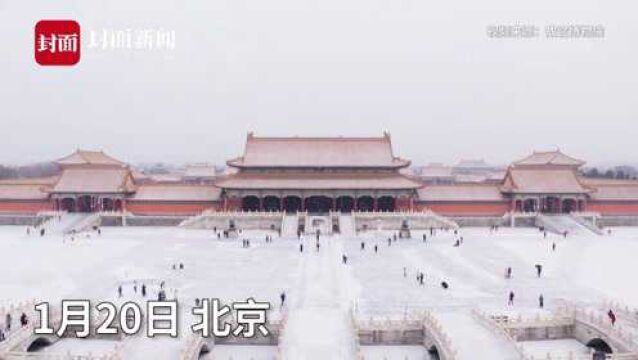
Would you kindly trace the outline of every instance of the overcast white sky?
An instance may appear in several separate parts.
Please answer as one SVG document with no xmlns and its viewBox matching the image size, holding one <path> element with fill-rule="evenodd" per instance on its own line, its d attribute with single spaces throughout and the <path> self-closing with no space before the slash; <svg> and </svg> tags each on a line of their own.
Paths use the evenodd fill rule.
<svg viewBox="0 0 638 360">
<path fill-rule="evenodd" d="M 206 161 L 220 163 L 241 153 L 247 131 L 262 135 L 380 135 L 384 129 L 392 134 L 396 153 L 417 163 L 455 162 L 462 158 L 483 158 L 494 163 L 507 163 L 532 151 L 558 147 L 591 163 L 638 163 L 636 147 L 638 111 L 638 5 L 632 0 L 546 0 L 524 1 L 500 0 L 190 0 L 44 1 L 0 0 L 0 33 L 3 39 L 0 60 L 0 163 L 25 163 L 61 157 L 77 148 L 102 149 L 125 161 Z M 82 27 L 85 45 L 79 65 L 68 68 L 40 67 L 33 58 L 33 28 L 38 19 L 76 19 Z M 89 30 L 168 29 L 176 31 L 176 48 L 172 51 L 100 50 L 86 48 Z M 546 39 L 542 31 L 545 24 L 604 24 L 606 31 L 605 39 Z M 542 32 L 537 39 L 489 39 L 485 32 L 488 25 L 518 23 L 538 25 Z"/>
</svg>

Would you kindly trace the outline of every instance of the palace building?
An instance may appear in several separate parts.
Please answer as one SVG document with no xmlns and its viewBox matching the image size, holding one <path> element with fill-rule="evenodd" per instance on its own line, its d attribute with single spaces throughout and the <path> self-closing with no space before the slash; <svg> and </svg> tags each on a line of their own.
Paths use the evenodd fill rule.
<svg viewBox="0 0 638 360">
<path fill-rule="evenodd" d="M 410 162 L 394 156 L 389 134 L 376 138 L 304 138 L 298 137 L 282 138 L 260 137 L 248 134 L 244 152 L 241 157 L 228 161 L 229 166 L 238 169 L 235 174 L 217 182 L 217 186 L 223 189 L 225 208 L 248 211 L 324 212 L 333 211 L 384 211 L 407 210 L 411 208 L 416 197 L 416 190 L 422 185 L 401 174 L 400 170 L 409 166 Z"/>
<path fill-rule="evenodd" d="M 604 216 L 638 216 L 638 180 L 593 179 L 582 177 L 579 170 L 585 163 L 559 151 L 536 152 L 509 165 L 502 181 L 471 183 L 431 183 L 406 174 L 411 162 L 395 155 L 389 134 L 378 137 L 259 137 L 250 133 L 247 137 L 243 154 L 226 163 L 231 170 L 218 175 L 213 167 L 202 165 L 186 174 L 181 181 L 161 182 L 132 170 L 130 166 L 101 152 L 79 150 L 55 162 L 59 170 L 55 176 L 42 178 L 9 179 L 0 181 L 0 214 L 34 214 L 42 211 L 93 212 L 122 212 L 142 216 L 190 216 L 206 211 L 256 211 L 293 213 L 430 211 L 447 217 L 501 217 L 508 213 L 550 213 L 594 212 Z"/>
</svg>

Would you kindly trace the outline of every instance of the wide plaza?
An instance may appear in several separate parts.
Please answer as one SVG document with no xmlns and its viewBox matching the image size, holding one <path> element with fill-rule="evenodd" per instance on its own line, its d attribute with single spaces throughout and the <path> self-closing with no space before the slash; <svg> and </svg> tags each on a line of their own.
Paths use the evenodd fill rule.
<svg viewBox="0 0 638 360">
<path fill-rule="evenodd" d="M 134 284 L 148 286 L 148 298 L 156 297 L 159 283 L 163 281 L 170 297 L 176 297 L 186 315 L 197 298 L 219 298 L 224 304 L 251 298 L 272 303 L 272 318 L 286 318 L 286 326 L 277 346 L 215 345 L 208 355 L 218 359 L 296 359 L 313 358 L 428 359 L 425 347 L 409 346 L 351 347 L 355 334 L 351 320 L 404 319 L 427 310 L 437 318 L 460 359 L 520 359 L 515 346 L 476 319 L 472 312 L 476 310 L 513 316 L 546 316 L 566 301 L 605 313 L 603 307 L 607 300 L 621 303 L 630 308 L 638 308 L 638 289 L 631 278 L 638 270 L 638 228 L 620 227 L 600 235 L 585 232 L 565 237 L 541 232 L 533 228 L 460 228 L 456 234 L 453 230 L 413 231 L 410 239 L 394 239 L 395 232 L 380 230 L 361 231 L 353 236 L 337 235 L 320 237 L 318 251 L 315 236 L 280 238 L 276 232 L 244 231 L 239 237 L 250 240 L 250 247 L 243 247 L 240 239 L 219 238 L 214 231 L 166 227 L 102 227 L 100 234 L 92 230 L 72 237 L 68 235 L 27 233 L 24 226 L 2 226 L 0 230 L 0 251 L 3 271 L 0 283 L 0 306 L 9 306 L 34 299 L 56 303 L 63 299 L 89 299 L 93 301 L 143 301 L 141 294 L 133 290 Z M 117 341 L 123 359 L 178 359 L 189 337 L 189 316 L 183 316 L 179 338 L 133 336 Z M 586 345 L 570 340 L 533 341 L 525 345 L 526 351 L 544 359 L 548 353 L 558 358 L 568 353 L 587 354 Z M 65 338 L 41 350 L 51 352 L 94 353 L 108 351 L 115 341 L 70 339 Z M 631 333 L 637 334 L 636 320 L 619 317 L 619 323 Z M 537 277 L 536 264 L 543 265 L 542 275 Z M 508 305 L 509 292 L 515 293 L 514 303 Z M 513 270 L 511 278 L 504 277 L 508 266 Z M 286 293 L 286 303 L 281 307 L 280 294 Z M 416 280 L 419 273 L 425 274 L 423 284 Z M 538 307 L 541 293 L 544 299 L 544 309 Z M 123 290 L 122 299 L 118 295 L 119 285 Z M 453 245 L 462 237 L 460 246 Z"/>
</svg>

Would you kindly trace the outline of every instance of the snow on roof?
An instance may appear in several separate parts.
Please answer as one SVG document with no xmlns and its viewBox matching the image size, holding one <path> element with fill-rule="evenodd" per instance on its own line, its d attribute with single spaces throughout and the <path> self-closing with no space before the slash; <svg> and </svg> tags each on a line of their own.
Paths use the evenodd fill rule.
<svg viewBox="0 0 638 360">
<path fill-rule="evenodd" d="M 455 181 L 461 183 L 480 183 L 486 181 L 489 177 L 485 174 L 459 174 L 455 175 Z"/>
<path fill-rule="evenodd" d="M 452 184 L 450 185 L 427 185 L 417 190 L 419 201 L 478 201 L 506 201 L 500 190 L 498 185 L 475 184 Z"/>
<path fill-rule="evenodd" d="M 195 185 L 173 184 L 151 184 L 147 185 L 143 185 L 138 188 L 132 200 L 141 201 L 219 201 L 221 194 L 221 189 L 215 186 L 207 185 Z"/>
<path fill-rule="evenodd" d="M 107 155 L 103 151 L 98 151 L 76 150 L 75 152 L 65 157 L 55 161 L 59 165 L 63 166 L 74 165 L 91 165 L 124 166 L 125 164 Z"/>
<path fill-rule="evenodd" d="M 99 168 L 95 169 L 79 168 L 68 168 L 63 171 L 58 182 L 55 185 L 52 192 L 61 193 L 112 193 L 129 192 L 133 191 L 130 173 L 128 169 L 124 168 Z"/>
<path fill-rule="evenodd" d="M 591 194 L 592 200 L 638 200 L 638 185 L 602 185 L 597 187 Z"/>
<path fill-rule="evenodd" d="M 54 176 L 45 177 L 29 178 L 15 178 L 1 179 L 0 184 L 17 185 L 53 185 L 59 179 L 59 174 Z"/>
<path fill-rule="evenodd" d="M 545 169 L 539 168 L 520 168 L 512 167 L 508 171 L 503 190 L 507 192 L 522 193 L 585 193 L 590 191 L 579 180 L 574 170 L 570 168 L 549 168 Z"/>
<path fill-rule="evenodd" d="M 431 178 L 444 177 L 448 177 L 452 178 L 453 176 L 452 171 L 452 167 L 446 166 L 442 164 L 428 164 L 430 165 L 423 166 L 417 169 L 416 170 L 416 174 L 420 177 Z"/>
<path fill-rule="evenodd" d="M 45 186 L 40 185 L 36 184 L 0 184 L 0 200 L 43 200 L 48 198 L 48 193 Z"/>
<path fill-rule="evenodd" d="M 186 167 L 183 176 L 185 178 L 213 178 L 217 176 L 217 172 L 215 166 L 207 164 L 194 164 Z"/>
<path fill-rule="evenodd" d="M 459 161 L 455 167 L 460 168 L 471 168 L 486 169 L 491 168 L 491 167 L 485 160 L 481 159 L 463 159 Z"/>
<path fill-rule="evenodd" d="M 421 186 L 421 185 L 400 174 L 392 173 L 313 173 L 271 173 L 267 174 L 259 173 L 239 173 L 219 180 L 216 185 L 222 188 L 235 189 L 415 189 Z"/>
<path fill-rule="evenodd" d="M 568 156 L 558 150 L 554 151 L 536 152 L 518 161 L 514 162 L 514 166 L 527 166 L 548 165 L 569 166 L 573 166 L 577 167 L 585 164 L 585 162 Z"/>
<path fill-rule="evenodd" d="M 593 200 L 610 200 L 614 201 L 631 200 L 638 200 L 638 180 L 618 179 L 594 178 L 586 178 L 582 177 L 580 181 L 594 189 L 590 195 Z"/>
<path fill-rule="evenodd" d="M 408 166 L 409 162 L 394 156 L 390 138 L 387 134 L 381 137 L 331 137 L 327 138 L 315 137 L 254 137 L 252 133 L 248 135 L 243 157 L 228 161 L 229 165 L 239 167 L 383 167 L 397 168 Z"/>
<path fill-rule="evenodd" d="M 178 174 L 171 173 L 169 174 L 149 174 L 148 176 L 148 180 L 149 178 L 151 182 L 160 183 L 181 183 L 183 180 L 182 175 Z"/>
</svg>

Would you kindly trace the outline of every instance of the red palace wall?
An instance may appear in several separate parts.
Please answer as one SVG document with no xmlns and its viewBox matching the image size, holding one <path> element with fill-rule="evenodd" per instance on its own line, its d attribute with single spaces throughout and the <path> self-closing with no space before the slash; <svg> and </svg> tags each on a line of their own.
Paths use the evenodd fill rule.
<svg viewBox="0 0 638 360">
<path fill-rule="evenodd" d="M 449 216 L 501 216 L 511 209 L 509 202 L 440 202 L 434 203 L 430 203 L 421 203 L 416 207 L 419 209 L 429 209 L 440 215 Z"/>
<path fill-rule="evenodd" d="M 52 210 L 52 204 L 48 200 L 32 201 L 5 200 L 4 200 L 0 200 L 0 212 L 9 213 L 19 213 L 34 214 L 40 211 Z"/>
<path fill-rule="evenodd" d="M 137 215 L 196 215 L 208 209 L 217 209 L 219 204 L 210 202 L 133 202 L 129 201 L 126 205 L 126 210 Z"/>
<path fill-rule="evenodd" d="M 598 212 L 602 215 L 638 215 L 638 201 L 610 201 L 606 202 L 602 201 L 589 201 L 586 206 L 586 210 L 589 211 Z"/>
<path fill-rule="evenodd" d="M 241 198 L 225 198 L 224 201 L 223 210 L 230 211 L 240 211 L 242 208 L 242 202 Z"/>
<path fill-rule="evenodd" d="M 413 199 L 408 197 L 398 197 L 395 201 L 395 207 L 397 211 L 408 211 L 412 209 L 413 207 Z"/>
</svg>

